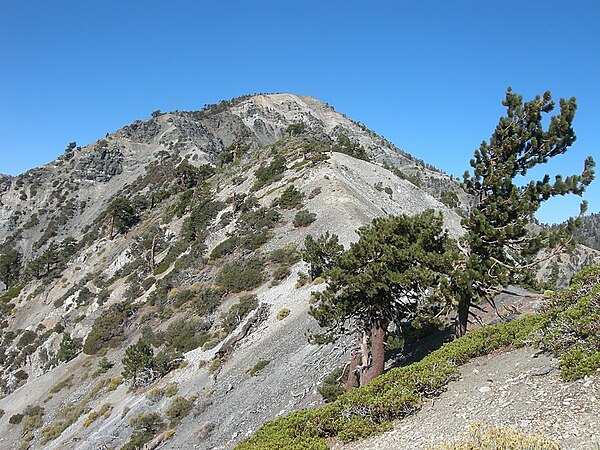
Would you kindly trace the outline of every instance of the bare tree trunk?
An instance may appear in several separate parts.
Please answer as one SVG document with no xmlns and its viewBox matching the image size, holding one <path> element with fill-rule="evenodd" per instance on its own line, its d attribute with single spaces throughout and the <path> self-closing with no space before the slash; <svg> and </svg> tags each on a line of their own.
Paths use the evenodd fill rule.
<svg viewBox="0 0 600 450">
<path fill-rule="evenodd" d="M 236 194 L 234 191 L 232 198 L 232 213 L 235 214 L 237 210 L 237 203 Z"/>
<path fill-rule="evenodd" d="M 349 364 L 349 369 L 348 376 L 345 387 L 346 390 L 356 387 L 360 386 L 359 368 L 362 356 L 360 349 L 361 338 L 359 337 L 356 342 L 356 346 L 353 351 L 351 360 Z"/>
<path fill-rule="evenodd" d="M 470 299 L 466 298 L 460 298 L 458 305 L 458 315 L 456 324 L 455 329 L 455 333 L 456 337 L 461 337 L 466 333 L 468 324 L 469 312 L 471 304 Z"/>
<path fill-rule="evenodd" d="M 239 142 L 236 142 L 233 152 L 233 162 L 236 162 L 238 158 L 238 152 Z"/>
<path fill-rule="evenodd" d="M 375 378 L 383 373 L 385 365 L 385 345 L 384 347 L 386 330 L 382 324 L 378 324 L 371 329 L 371 364 L 365 372 L 360 381 L 361 386 L 367 384 Z"/>
<path fill-rule="evenodd" d="M 149 261 L 149 270 L 151 273 L 154 269 L 155 263 L 155 250 L 157 235 L 154 235 L 151 246 L 150 250 Z"/>
<path fill-rule="evenodd" d="M 109 221 L 107 233 L 108 238 L 111 240 L 113 239 L 114 220 L 114 215 L 111 215 L 111 217 Z"/>
</svg>

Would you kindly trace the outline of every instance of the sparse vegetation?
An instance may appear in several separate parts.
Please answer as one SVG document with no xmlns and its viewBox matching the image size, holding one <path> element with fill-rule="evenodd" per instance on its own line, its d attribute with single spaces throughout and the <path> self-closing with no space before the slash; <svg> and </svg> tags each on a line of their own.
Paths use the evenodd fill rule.
<svg viewBox="0 0 600 450">
<path fill-rule="evenodd" d="M 558 442 L 537 434 L 525 434 L 514 429 L 499 427 L 493 427 L 482 424 L 474 424 L 470 426 L 468 431 L 464 433 L 464 439 L 435 446 L 428 447 L 428 450 L 485 450 L 489 449 L 500 450 L 560 450 L 561 446 Z"/>
<path fill-rule="evenodd" d="M 316 220 L 316 214 L 303 209 L 303 210 L 298 211 L 294 217 L 293 222 L 294 227 L 299 228 L 308 226 Z"/>
<path fill-rule="evenodd" d="M 250 370 L 249 372 L 250 376 L 255 376 L 261 371 L 268 365 L 269 365 L 271 361 L 269 360 L 259 360 Z"/>
<path fill-rule="evenodd" d="M 239 292 L 252 289 L 258 286 L 264 281 L 263 272 L 263 267 L 264 263 L 262 257 L 250 257 L 250 258 L 239 260 L 235 262 L 224 264 L 216 278 L 217 283 L 224 288 L 232 292 Z"/>
</svg>

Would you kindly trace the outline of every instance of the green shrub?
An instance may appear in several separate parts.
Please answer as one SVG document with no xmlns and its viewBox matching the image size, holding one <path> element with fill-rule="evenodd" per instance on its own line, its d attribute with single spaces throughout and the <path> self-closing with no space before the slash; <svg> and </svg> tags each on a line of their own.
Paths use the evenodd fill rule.
<svg viewBox="0 0 600 450">
<path fill-rule="evenodd" d="M 217 245 L 212 251 L 210 255 L 210 259 L 216 259 L 225 256 L 234 252 L 238 245 L 238 238 L 232 236 Z"/>
<path fill-rule="evenodd" d="M 9 423 L 13 425 L 15 425 L 20 424 L 24 416 L 23 414 L 18 413 L 13 415 L 9 418 Z"/>
<path fill-rule="evenodd" d="M 342 134 L 337 136 L 337 142 L 332 148 L 333 151 L 343 153 L 353 157 L 367 161 L 371 160 L 370 159 L 368 154 L 366 151 L 359 143 L 351 141 L 350 138 Z"/>
<path fill-rule="evenodd" d="M 13 286 L 6 291 L 1 297 L 0 295 L 0 302 L 2 302 L 7 303 L 16 298 L 19 296 L 24 286 L 25 285 L 15 285 L 17 286 Z"/>
<path fill-rule="evenodd" d="M 446 205 L 452 208 L 459 206 L 460 204 L 459 198 L 456 192 L 452 191 L 443 191 L 440 197 L 440 201 Z"/>
<path fill-rule="evenodd" d="M 292 185 L 285 189 L 279 198 L 274 201 L 274 206 L 278 206 L 285 209 L 291 209 L 297 206 L 301 203 L 304 196 L 302 192 L 298 190 Z"/>
<path fill-rule="evenodd" d="M 232 292 L 239 292 L 252 289 L 258 286 L 264 281 L 263 272 L 263 259 L 259 257 L 251 257 L 244 260 L 240 260 L 232 263 L 225 264 L 217 275 L 216 280 L 219 285 Z"/>
<path fill-rule="evenodd" d="M 170 421 L 168 426 L 172 428 L 175 427 L 190 413 L 193 406 L 193 401 L 178 396 L 173 398 L 167 407 L 166 412 L 166 416 Z"/>
<path fill-rule="evenodd" d="M 292 265 L 300 260 L 300 254 L 297 250 L 297 244 L 291 244 L 287 246 L 280 248 L 274 250 L 270 253 L 268 258 L 270 262 L 279 264 Z"/>
<path fill-rule="evenodd" d="M 345 392 L 345 390 L 342 385 L 343 379 L 342 377 L 343 373 L 343 368 L 337 368 L 326 377 L 321 384 L 317 389 L 318 393 L 322 396 L 325 401 L 329 403 L 334 401 L 341 395 Z"/>
<path fill-rule="evenodd" d="M 293 220 L 293 224 L 295 228 L 305 227 L 313 223 L 316 219 L 316 214 L 312 213 L 307 210 L 299 210 L 295 215 Z"/>
<path fill-rule="evenodd" d="M 600 321 L 600 265 L 582 271 L 574 277 L 570 287 L 562 291 L 555 292 L 542 308 L 545 318 L 540 342 L 542 346 L 561 358 L 560 366 L 563 379 L 568 380 L 574 380 L 593 373 L 600 368 L 600 335 L 598 325 Z"/>
<path fill-rule="evenodd" d="M 269 184 L 282 178 L 284 173 L 286 169 L 285 159 L 282 157 L 277 157 L 268 165 L 261 165 L 255 172 L 256 181 L 252 189 L 257 190 Z"/>
<path fill-rule="evenodd" d="M 62 389 L 67 388 L 72 386 L 72 382 L 74 377 L 75 376 L 71 374 L 70 376 L 65 379 L 59 382 L 58 382 L 51 387 L 50 392 L 52 394 L 60 392 Z"/>
<path fill-rule="evenodd" d="M 71 360 L 77 356 L 81 350 L 81 339 L 72 339 L 69 334 L 65 333 L 60 344 L 57 354 L 58 359 L 63 362 L 67 362 Z"/>
<path fill-rule="evenodd" d="M 269 365 L 271 361 L 269 360 L 260 360 L 250 369 L 249 373 L 251 377 L 256 375 L 268 365 Z"/>
<path fill-rule="evenodd" d="M 156 413 L 142 413 L 130 419 L 130 425 L 135 430 L 131 437 L 129 442 L 124 445 L 120 450 L 138 450 L 144 447 L 144 444 L 153 439 L 164 427 L 164 423 L 160 415 Z"/>
<path fill-rule="evenodd" d="M 124 327 L 131 318 L 135 310 L 135 307 L 125 302 L 121 302 L 111 306 L 105 313 L 96 319 L 84 343 L 83 350 L 84 354 L 94 355 L 101 349 L 117 343 L 120 339 L 124 332 Z"/>
</svg>

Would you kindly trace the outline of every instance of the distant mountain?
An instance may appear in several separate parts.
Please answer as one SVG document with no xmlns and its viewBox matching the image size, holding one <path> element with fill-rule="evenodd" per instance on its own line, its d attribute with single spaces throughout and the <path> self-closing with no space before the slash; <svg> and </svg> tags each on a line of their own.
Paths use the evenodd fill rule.
<svg viewBox="0 0 600 450">
<path fill-rule="evenodd" d="M 600 213 L 594 213 L 589 215 L 582 217 L 582 226 L 575 231 L 574 235 L 580 243 L 596 250 L 600 250 Z"/>
</svg>

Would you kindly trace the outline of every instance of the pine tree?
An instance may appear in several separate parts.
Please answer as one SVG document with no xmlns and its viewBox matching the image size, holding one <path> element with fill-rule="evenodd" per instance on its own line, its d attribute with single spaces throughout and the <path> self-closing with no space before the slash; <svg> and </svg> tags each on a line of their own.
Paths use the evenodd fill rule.
<svg viewBox="0 0 600 450">
<path fill-rule="evenodd" d="M 153 372 L 154 364 L 154 352 L 151 346 L 143 340 L 139 339 L 138 342 L 128 347 L 125 351 L 122 361 L 123 367 L 122 376 L 126 379 L 132 379 L 134 385 L 137 385 L 140 378 L 148 372 Z"/>
<path fill-rule="evenodd" d="M 315 240 L 312 235 L 308 235 L 305 239 L 304 248 L 302 255 L 303 260 L 309 264 L 309 275 L 311 280 L 313 280 L 321 275 L 325 269 L 330 269 L 335 265 L 343 251 L 344 247 L 338 242 L 338 235 L 329 235 L 328 231 Z"/>
<path fill-rule="evenodd" d="M 360 237 L 359 241 L 352 244 L 348 250 L 335 257 L 330 267 L 323 267 L 323 275 L 327 281 L 326 290 L 313 294 L 317 304 L 310 309 L 310 313 L 326 330 L 324 334 L 312 336 L 315 340 L 323 342 L 323 338 L 335 339 L 341 333 L 357 334 L 357 349 L 352 358 L 347 386 L 363 385 L 382 373 L 385 361 L 384 346 L 390 324 L 400 325 L 402 321 L 416 321 L 431 317 L 446 305 L 447 291 L 447 276 L 456 257 L 456 250 L 443 227 L 442 216 L 430 210 L 415 216 L 401 216 L 375 219 L 371 226 L 361 228 L 357 231 Z M 322 242 L 337 242 L 337 236 L 318 239 Z"/>
<path fill-rule="evenodd" d="M 20 275 L 22 256 L 17 250 L 7 247 L 0 252 L 0 279 L 8 288 L 19 282 Z"/>
<path fill-rule="evenodd" d="M 71 360 L 76 357 L 81 350 L 81 339 L 72 339 L 70 335 L 65 333 L 58 349 L 57 356 L 60 361 L 67 362 Z"/>
<path fill-rule="evenodd" d="M 107 210 L 108 222 L 108 236 L 111 240 L 114 235 L 114 230 L 120 233 L 124 233 L 137 223 L 139 221 L 139 217 L 138 213 L 130 201 L 125 198 L 116 198 L 109 206 Z"/>
<path fill-rule="evenodd" d="M 501 118 L 489 142 L 483 141 L 470 163 L 473 171 L 463 174 L 466 191 L 474 196 L 476 203 L 462 222 L 467 231 L 462 243 L 465 259 L 454 277 L 458 308 L 457 334 L 464 334 L 473 305 L 483 299 L 489 299 L 507 284 L 527 283 L 540 259 L 540 249 L 564 249 L 571 241 L 570 234 L 579 223 L 576 218 L 550 232 L 532 225 L 535 221 L 534 214 L 544 202 L 553 197 L 569 194 L 581 195 L 594 178 L 594 161 L 590 156 L 586 159 L 582 173 L 564 178 L 558 174 L 553 180 L 547 174 L 540 180 L 532 180 L 522 186 L 516 184 L 515 178 L 527 175 L 528 171 L 554 157 L 565 153 L 576 139 L 572 124 L 576 109 L 576 99 L 560 99 L 560 112 L 550 118 L 548 127 L 544 130 L 543 117 L 555 108 L 549 91 L 531 101 L 523 103 L 522 96 L 515 94 L 508 88 L 503 104 L 507 109 L 506 116 Z M 581 212 L 585 211 L 586 203 L 582 201 Z"/>
</svg>

